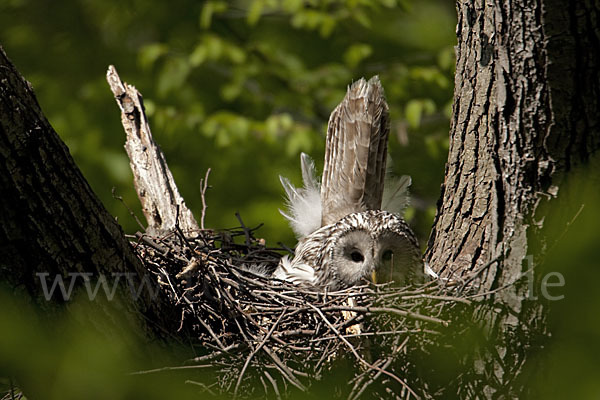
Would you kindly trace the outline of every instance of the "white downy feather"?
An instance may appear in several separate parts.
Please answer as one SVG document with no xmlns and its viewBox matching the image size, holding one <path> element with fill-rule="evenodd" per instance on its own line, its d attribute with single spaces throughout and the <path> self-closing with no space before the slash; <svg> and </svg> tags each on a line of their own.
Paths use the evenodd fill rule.
<svg viewBox="0 0 600 400">
<path fill-rule="evenodd" d="M 292 265 L 292 262 L 286 254 L 281 260 L 272 277 L 278 279 L 293 283 L 294 284 L 307 283 L 314 283 L 316 278 L 314 268 L 303 263 L 299 263 Z"/>
<path fill-rule="evenodd" d="M 239 269 L 250 272 L 256 275 L 259 275 L 265 277 L 271 277 L 272 275 L 270 268 L 267 264 L 263 263 L 255 264 L 250 264 L 250 265 L 241 263 L 238 267 Z"/>
<path fill-rule="evenodd" d="M 289 220 L 291 227 L 298 239 L 305 237 L 321 227 L 321 208 L 320 185 L 316 177 L 314 162 L 307 154 L 301 153 L 301 165 L 304 188 L 298 188 L 294 187 L 287 178 L 280 176 L 281 183 L 286 193 L 286 199 L 287 211 L 278 210 L 284 217 Z"/>
<path fill-rule="evenodd" d="M 424 271 L 426 275 L 432 278 L 437 279 L 439 278 L 438 274 L 433 271 L 429 264 L 430 263 L 425 262 L 424 267 Z"/>
</svg>

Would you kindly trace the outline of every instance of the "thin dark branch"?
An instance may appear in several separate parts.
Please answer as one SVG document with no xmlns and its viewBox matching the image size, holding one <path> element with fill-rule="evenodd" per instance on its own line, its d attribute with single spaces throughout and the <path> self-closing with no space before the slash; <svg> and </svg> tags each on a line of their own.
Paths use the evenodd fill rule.
<svg viewBox="0 0 600 400">
<path fill-rule="evenodd" d="M 201 217 L 200 228 L 205 231 L 205 219 L 207 207 L 206 198 L 205 199 L 207 189 L 209 188 L 208 183 L 208 178 L 212 168 L 208 168 L 205 175 L 204 179 L 201 179 L 200 183 L 200 187 L 202 206 Z"/>
</svg>

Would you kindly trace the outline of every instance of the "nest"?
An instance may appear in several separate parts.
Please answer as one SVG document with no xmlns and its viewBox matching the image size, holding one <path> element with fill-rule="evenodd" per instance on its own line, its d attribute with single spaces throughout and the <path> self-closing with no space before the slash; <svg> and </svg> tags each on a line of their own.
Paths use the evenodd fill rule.
<svg viewBox="0 0 600 400">
<path fill-rule="evenodd" d="M 397 288 L 390 285 L 368 283 L 342 291 L 319 293 L 279 281 L 274 281 L 252 272 L 258 264 L 264 270 L 274 270 L 285 249 L 266 248 L 264 240 L 255 238 L 255 229 L 242 227 L 220 232 L 202 230 L 195 238 L 184 237 L 178 229 L 166 236 L 156 237 L 138 235 L 136 250 L 181 314 L 180 329 L 187 332 L 197 351 L 196 357 L 185 362 L 203 372 L 202 385 L 209 394 L 226 394 L 243 398 L 286 397 L 295 392 L 306 392 L 312 389 L 326 390 L 328 397 L 349 398 L 416 398 L 432 396 L 431 389 L 423 379 L 416 359 L 437 343 L 452 316 L 469 303 L 456 286 L 433 281 L 418 287 Z"/>
</svg>

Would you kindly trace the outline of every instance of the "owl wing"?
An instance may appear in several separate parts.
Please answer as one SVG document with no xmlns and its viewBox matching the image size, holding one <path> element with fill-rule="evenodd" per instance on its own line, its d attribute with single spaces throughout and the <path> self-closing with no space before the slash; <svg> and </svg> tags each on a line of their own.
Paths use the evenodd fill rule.
<svg viewBox="0 0 600 400">
<path fill-rule="evenodd" d="M 379 78 L 375 76 L 368 81 L 361 79 L 350 86 L 345 97 L 332 113 L 329 121 L 326 142 L 325 161 L 321 192 L 321 227 L 330 224 L 342 218 L 350 213 L 381 208 L 386 167 L 387 141 L 389 130 L 389 110 Z"/>
<path fill-rule="evenodd" d="M 286 201 L 287 211 L 280 210 L 280 213 L 288 220 L 293 231 L 299 239 L 307 236 L 321 227 L 321 210 L 320 187 L 317 179 L 313 160 L 303 152 L 301 155 L 301 165 L 304 188 L 298 188 L 294 187 L 287 178 L 280 176 L 280 181 L 286 193 Z"/>
</svg>

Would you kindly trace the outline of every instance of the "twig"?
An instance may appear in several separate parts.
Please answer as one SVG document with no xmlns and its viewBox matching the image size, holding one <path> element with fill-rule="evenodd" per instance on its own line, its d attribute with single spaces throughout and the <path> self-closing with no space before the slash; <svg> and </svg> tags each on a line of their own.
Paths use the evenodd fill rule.
<svg viewBox="0 0 600 400">
<path fill-rule="evenodd" d="M 492 265 L 497 262 L 504 258 L 504 254 L 500 254 L 485 264 L 477 270 L 468 276 L 466 278 L 463 282 L 462 284 L 463 288 L 465 288 L 484 271 Z"/>
<path fill-rule="evenodd" d="M 235 212 L 235 215 L 238 220 L 240 223 L 240 225 L 243 230 L 245 237 L 245 242 L 246 246 L 250 246 L 251 244 L 251 237 L 250 232 L 251 232 L 245 225 L 239 213 L 240 212 Z"/>
<path fill-rule="evenodd" d="M 218 352 L 208 354 L 208 355 L 196 357 L 188 361 L 191 362 L 198 362 L 211 361 L 226 355 L 232 351 L 236 350 L 241 349 L 247 346 L 245 343 L 236 343 L 221 349 L 219 347 Z"/>
<path fill-rule="evenodd" d="M 394 314 L 405 317 L 418 320 L 440 324 L 444 326 L 448 326 L 449 322 L 437 318 L 394 308 L 382 307 L 360 307 L 338 306 L 331 306 L 329 307 L 325 307 L 321 310 L 326 311 L 350 311 L 366 313 L 381 313 Z"/>
<path fill-rule="evenodd" d="M 450 302 L 458 302 L 470 305 L 472 302 L 465 298 L 454 296 L 442 296 L 436 295 L 420 294 L 415 295 L 405 296 L 400 297 L 404 300 L 417 299 L 423 299 L 436 300 Z"/>
<path fill-rule="evenodd" d="M 200 382 L 190 380 L 186 380 L 185 382 L 186 384 L 190 384 L 202 387 L 203 389 L 211 395 L 216 397 L 216 393 L 211 390 L 210 387 Z"/>
<path fill-rule="evenodd" d="M 275 393 L 278 400 L 281 400 L 281 396 L 279 392 L 277 383 L 267 371 L 263 371 L 264 374 L 271 384 L 273 388 Z"/>
<path fill-rule="evenodd" d="M 263 347 L 263 351 L 269 355 L 273 361 L 280 369 L 283 373 L 283 376 L 287 378 L 291 383 L 302 391 L 307 391 L 307 388 L 298 380 L 290 369 L 285 365 L 280 358 L 267 347 Z"/>
<path fill-rule="evenodd" d="M 129 373 L 129 375 L 141 375 L 154 373 L 166 371 L 181 370 L 193 369 L 206 368 L 212 368 L 213 366 L 209 364 L 200 364 L 196 365 L 171 366 L 164 367 L 148 370 L 137 371 Z"/>
<path fill-rule="evenodd" d="M 394 346 L 395 348 L 391 356 L 387 358 L 387 359 L 381 368 L 381 371 L 379 371 L 370 379 L 366 382 L 356 394 L 356 395 L 349 398 L 352 400 L 358 399 L 366 389 L 366 388 L 377 380 L 381 375 L 391 364 L 394 359 L 393 355 L 400 350 L 408 343 L 409 337 L 406 337 L 402 343 L 398 347 L 396 339 Z"/>
<path fill-rule="evenodd" d="M 205 175 L 204 179 L 200 179 L 200 186 L 202 206 L 201 217 L 200 228 L 205 231 L 205 223 L 204 225 L 206 215 L 207 205 L 205 197 L 208 186 L 208 178 L 212 168 L 208 168 Z"/>
<path fill-rule="evenodd" d="M 340 333 L 334 326 L 324 315 L 319 309 L 311 305 L 310 306 L 314 308 L 321 317 L 330 328 L 343 343 L 347 345 L 357 360 L 369 368 L 380 371 L 398 382 L 416 397 L 418 397 L 414 391 L 401 379 L 395 375 L 389 372 L 375 366 L 369 363 L 360 356 L 354 347 L 350 343 L 347 339 L 343 337 Z"/>
<path fill-rule="evenodd" d="M 286 310 L 284 310 L 265 336 L 258 346 L 253 350 L 247 358 L 241 371 L 236 384 L 234 391 L 234 398 L 238 398 L 237 397 L 238 390 L 243 378 L 245 372 L 250 362 L 255 355 L 260 351 L 270 338 L 278 324 L 282 318 L 285 314 Z"/>
<path fill-rule="evenodd" d="M 127 204 L 124 200 L 123 197 L 116 194 L 116 187 L 113 187 L 111 192 L 113 198 L 120 201 L 122 205 L 126 208 L 131 217 L 133 217 L 136 222 L 142 231 L 146 231 L 146 228 L 139 219 L 138 217 L 133 211 Z"/>
<path fill-rule="evenodd" d="M 204 327 L 219 346 L 221 350 L 226 351 L 224 345 L 211 328 L 202 318 L 198 317 L 197 316 L 198 322 Z"/>
<path fill-rule="evenodd" d="M 478 293 L 467 296 L 467 298 L 472 298 L 483 297 L 500 292 L 514 285 L 521 279 L 529 274 L 533 269 L 534 268 L 531 268 L 526 271 L 525 272 L 520 274 L 519 277 L 495 289 L 480 293 Z"/>
</svg>

